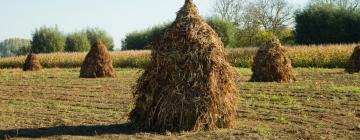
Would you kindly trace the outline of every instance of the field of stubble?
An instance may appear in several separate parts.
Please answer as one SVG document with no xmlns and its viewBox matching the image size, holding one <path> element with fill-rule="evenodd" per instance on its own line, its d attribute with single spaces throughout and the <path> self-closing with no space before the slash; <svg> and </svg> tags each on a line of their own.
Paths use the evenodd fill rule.
<svg viewBox="0 0 360 140">
<path fill-rule="evenodd" d="M 306 68 L 296 69 L 298 77 L 298 82 L 289 84 L 271 83 L 255 83 L 247 82 L 251 75 L 250 69 L 237 69 L 239 75 L 236 79 L 239 92 L 237 96 L 237 125 L 235 129 L 193 133 L 186 132 L 158 134 L 138 131 L 128 125 L 127 115 L 132 108 L 132 87 L 141 73 L 142 69 L 117 69 L 117 79 L 78 79 L 79 69 L 46 69 L 39 72 L 23 72 L 19 69 L 10 69 L 0 70 L 0 139 L 23 138 L 78 139 L 199 139 L 355 139 L 360 139 L 360 74 L 345 74 L 342 69 L 310 69 Z"/>
</svg>

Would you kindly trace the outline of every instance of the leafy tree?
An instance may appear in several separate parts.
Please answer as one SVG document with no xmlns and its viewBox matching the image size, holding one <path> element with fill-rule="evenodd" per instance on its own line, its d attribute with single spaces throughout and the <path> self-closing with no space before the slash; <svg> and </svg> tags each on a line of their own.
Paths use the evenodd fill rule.
<svg viewBox="0 0 360 140">
<path fill-rule="evenodd" d="M 136 50 L 147 49 L 147 48 L 153 40 L 157 38 L 163 30 L 169 26 L 170 26 L 170 23 L 166 23 L 164 24 L 156 25 L 156 26 L 140 31 L 135 31 L 130 33 L 126 35 L 125 39 L 122 40 L 122 50 Z M 231 22 L 227 20 L 215 17 L 212 17 L 207 19 L 207 23 L 216 31 L 223 42 L 225 47 L 235 47 L 235 42 L 236 26 Z"/>
<path fill-rule="evenodd" d="M 302 11 L 298 11 L 295 16 L 296 25 L 296 29 L 295 34 L 296 43 L 303 44 L 313 44 L 336 43 L 354 43 L 360 41 L 360 12 L 355 10 L 343 9 L 343 8 L 330 5 L 326 4 L 322 5 L 315 4 L 317 5 L 311 5 L 306 8 Z"/>
<path fill-rule="evenodd" d="M 231 22 L 227 20 L 219 18 L 220 17 L 212 17 L 207 19 L 207 23 L 216 31 L 224 44 L 224 46 L 228 48 L 232 48 L 236 47 L 235 44 L 235 35 L 237 31 L 237 29 L 235 25 Z"/>
<path fill-rule="evenodd" d="M 0 57 L 4 57 L 15 56 L 27 54 L 30 50 L 31 45 L 31 41 L 27 39 L 13 38 L 9 38 L 11 39 L 7 39 L 0 43 Z"/>
<path fill-rule="evenodd" d="M 161 24 L 147 29 L 142 31 L 135 31 L 130 33 L 126 35 L 126 38 L 122 40 L 122 50 L 136 50 L 147 49 L 148 45 L 150 45 L 151 42 L 159 36 L 162 31 L 170 25 L 171 24 L 165 23 L 167 24 Z"/>
<path fill-rule="evenodd" d="M 255 47 L 263 45 L 265 45 L 263 44 L 270 40 L 275 36 L 272 32 L 267 32 L 263 30 L 257 30 L 253 35 L 253 37 L 251 38 L 240 38 L 237 43 L 238 46 L 251 47 Z M 252 40 L 249 40 L 250 39 Z"/>
<path fill-rule="evenodd" d="M 360 1 L 358 0 L 310 0 L 310 1 L 309 5 L 312 6 L 328 6 L 337 8 L 341 9 L 345 9 L 354 11 L 355 10 L 359 10 L 360 6 Z"/>
<path fill-rule="evenodd" d="M 65 42 L 65 37 L 62 32 L 59 31 L 58 27 L 49 27 L 43 26 L 45 27 L 40 27 L 38 30 L 37 28 L 34 34 L 33 33 L 31 51 L 35 53 L 44 53 L 61 52 L 64 50 Z"/>
<path fill-rule="evenodd" d="M 91 45 L 93 45 L 96 41 L 97 39 L 101 39 L 104 44 L 105 44 L 109 51 L 113 51 L 114 49 L 114 45 L 113 38 L 109 35 L 108 35 L 106 31 L 99 28 L 87 28 L 89 29 L 85 29 L 87 30 L 85 31 L 89 40 Z"/>
<path fill-rule="evenodd" d="M 66 39 L 65 51 L 68 52 L 82 52 L 89 51 L 91 46 L 88 38 L 86 32 L 75 32 L 73 33 L 68 35 Z"/>
</svg>

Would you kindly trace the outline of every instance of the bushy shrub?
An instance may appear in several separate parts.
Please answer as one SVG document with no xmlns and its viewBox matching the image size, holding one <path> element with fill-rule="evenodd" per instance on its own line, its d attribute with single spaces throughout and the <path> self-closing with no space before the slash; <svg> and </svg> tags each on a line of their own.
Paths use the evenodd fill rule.
<svg viewBox="0 0 360 140">
<path fill-rule="evenodd" d="M 232 48 L 236 47 L 235 44 L 235 35 L 237 31 L 237 29 L 235 25 L 231 21 L 225 20 L 221 18 L 217 17 L 211 17 L 207 19 L 207 23 L 216 31 L 224 44 L 225 48 Z"/>
<path fill-rule="evenodd" d="M 137 50 L 148 49 L 147 47 L 153 40 L 157 38 L 162 31 L 169 26 L 170 26 L 170 23 L 163 23 L 165 24 L 160 24 L 150 28 L 144 30 L 131 32 L 126 35 L 125 39 L 122 40 L 122 50 Z M 207 19 L 207 23 L 216 31 L 223 42 L 225 47 L 231 48 L 236 47 L 235 44 L 235 35 L 237 31 L 236 27 L 232 22 L 216 17 L 212 17 Z"/>
<path fill-rule="evenodd" d="M 65 51 L 68 52 L 82 52 L 89 51 L 91 46 L 88 38 L 86 32 L 75 32 L 73 33 L 68 35 L 66 39 Z"/>
<path fill-rule="evenodd" d="M 85 31 L 89 40 L 91 45 L 93 45 L 96 41 L 97 39 L 101 39 L 104 44 L 105 44 L 109 51 L 113 51 L 114 49 L 114 45 L 113 38 L 109 35 L 108 35 L 106 31 L 99 28 L 87 28 L 89 29 L 85 29 L 87 30 Z"/>
<path fill-rule="evenodd" d="M 159 36 L 162 31 L 170 25 L 171 24 L 161 24 L 156 26 L 155 26 L 142 31 L 135 31 L 130 33 L 126 35 L 126 38 L 122 40 L 122 50 L 135 50 L 148 49 L 147 46 L 155 39 Z"/>
<path fill-rule="evenodd" d="M 30 52 L 31 42 L 31 41 L 27 39 L 13 38 L 9 38 L 11 39 L 7 39 L 0 43 L 0 57 L 6 57 L 13 56 L 24 55 Z"/>
<path fill-rule="evenodd" d="M 241 38 L 242 34 L 238 34 L 237 36 L 238 40 L 237 39 L 236 45 L 239 47 L 256 47 L 264 45 L 264 43 L 265 43 L 270 40 L 275 36 L 272 32 L 267 32 L 262 30 L 258 30 L 254 32 L 251 38 L 249 37 L 242 37 Z"/>
<path fill-rule="evenodd" d="M 354 43 L 360 41 L 360 11 L 356 10 L 352 10 L 340 8 L 329 5 L 314 5 L 306 8 L 302 11 L 297 12 L 295 17 L 296 25 L 296 31 L 295 35 L 296 43 L 303 44 L 315 44 L 338 43 Z"/>
<path fill-rule="evenodd" d="M 35 53 L 46 53 L 57 52 L 61 52 L 64 50 L 65 42 L 65 37 L 62 32 L 59 31 L 58 27 L 49 27 L 43 26 L 45 27 L 40 27 L 38 30 L 37 28 L 34 34 L 33 34 L 31 47 L 31 51 Z"/>
</svg>

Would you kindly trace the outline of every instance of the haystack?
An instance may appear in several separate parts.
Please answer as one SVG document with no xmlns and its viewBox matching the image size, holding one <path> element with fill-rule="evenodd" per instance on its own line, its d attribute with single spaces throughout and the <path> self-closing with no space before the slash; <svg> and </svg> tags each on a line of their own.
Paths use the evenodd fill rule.
<svg viewBox="0 0 360 140">
<path fill-rule="evenodd" d="M 42 67 L 40 63 L 35 54 L 31 53 L 27 56 L 27 57 L 24 64 L 23 65 L 23 71 L 37 71 L 42 69 Z"/>
<path fill-rule="evenodd" d="M 273 39 L 260 48 L 259 49 L 255 57 L 254 58 L 254 62 L 252 68 L 253 74 L 250 81 L 257 82 L 292 82 L 296 80 L 291 63 L 290 59 L 288 58 L 286 49 L 282 47 L 282 46 L 279 40 L 275 38 L 273 38 Z"/>
<path fill-rule="evenodd" d="M 84 61 L 81 67 L 80 73 L 80 77 L 83 78 L 88 78 L 107 77 L 115 77 L 115 70 L 114 70 L 111 57 L 106 47 L 99 38 L 93 45 L 90 51 L 86 56 Z"/>
<path fill-rule="evenodd" d="M 224 48 L 223 44 L 217 34 L 204 20 L 198 13 L 197 7 L 193 4 L 192 0 L 186 0 L 185 4 L 177 14 L 177 18 L 151 45 L 152 51 L 150 64 L 146 67 L 145 71 L 138 81 L 134 94 L 136 98 L 135 107 L 130 114 L 130 121 L 137 127 L 143 130 L 160 132 L 169 131 L 190 131 L 213 130 L 221 128 L 230 128 L 234 126 L 235 122 L 235 88 L 233 80 L 233 72 L 231 67 L 225 57 Z"/>
<path fill-rule="evenodd" d="M 351 74 L 353 73 L 357 73 L 360 72 L 360 46 L 356 46 L 354 49 L 353 53 L 350 58 L 346 67 L 345 71 Z"/>
</svg>

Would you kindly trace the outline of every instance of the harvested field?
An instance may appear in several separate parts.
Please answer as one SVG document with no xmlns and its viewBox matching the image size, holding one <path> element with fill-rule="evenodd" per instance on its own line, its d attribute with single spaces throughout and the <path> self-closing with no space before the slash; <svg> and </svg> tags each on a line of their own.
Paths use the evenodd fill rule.
<svg viewBox="0 0 360 140">
<path fill-rule="evenodd" d="M 118 78 L 108 79 L 78 79 L 79 68 L 75 69 L 46 69 L 42 71 L 25 73 L 20 69 L 10 69 L 0 70 L 0 140 L 7 134 L 7 138 L 40 138 L 73 139 L 157 139 L 164 138 L 169 139 L 173 138 L 184 139 L 355 139 L 360 139 L 360 74 L 346 74 L 343 69 L 296 69 L 298 81 L 290 84 L 284 83 L 256 83 L 246 82 L 251 78 L 251 69 L 237 69 L 241 76 L 237 78 L 237 87 L 240 92 L 237 96 L 237 125 L 234 129 L 209 132 L 192 133 L 188 132 L 156 134 L 137 131 L 127 125 L 127 116 L 133 107 L 132 94 L 131 88 L 143 71 L 139 69 L 117 69 Z"/>
</svg>

